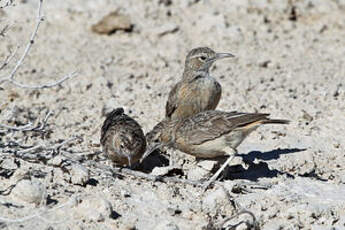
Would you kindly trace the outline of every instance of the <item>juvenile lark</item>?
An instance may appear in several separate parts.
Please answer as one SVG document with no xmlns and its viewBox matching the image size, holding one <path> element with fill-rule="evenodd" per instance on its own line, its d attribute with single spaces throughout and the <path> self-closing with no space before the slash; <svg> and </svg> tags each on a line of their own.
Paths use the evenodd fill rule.
<svg viewBox="0 0 345 230">
<path fill-rule="evenodd" d="M 124 166 L 130 166 L 139 161 L 146 149 L 146 140 L 143 132 L 140 125 L 133 119 L 125 114 L 123 108 L 117 108 L 107 115 L 105 120 L 101 129 L 101 137 L 100 142 L 102 146 L 103 151 L 107 156 L 110 159 L 117 165 Z"/>
<path fill-rule="evenodd" d="M 217 106 L 221 97 L 221 91 L 222 93 L 221 85 L 209 74 L 209 70 L 213 63 L 217 60 L 224 58 L 234 57 L 234 55 L 227 53 L 215 53 L 212 49 L 205 47 L 201 47 L 193 49 L 189 52 L 186 58 L 184 72 L 182 78 L 172 89 L 169 94 L 168 100 L 166 104 L 166 118 L 171 119 L 182 119 L 207 110 L 214 110 Z"/>
</svg>

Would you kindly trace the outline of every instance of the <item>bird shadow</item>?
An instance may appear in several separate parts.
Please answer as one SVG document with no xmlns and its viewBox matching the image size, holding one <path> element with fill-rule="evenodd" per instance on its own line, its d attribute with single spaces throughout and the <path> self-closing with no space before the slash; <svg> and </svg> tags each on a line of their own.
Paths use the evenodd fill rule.
<svg viewBox="0 0 345 230">
<path fill-rule="evenodd" d="M 257 159 L 267 161 L 277 159 L 282 155 L 305 151 L 306 149 L 293 148 L 291 149 L 280 149 L 280 148 L 266 152 L 256 151 L 252 151 L 247 154 L 236 154 L 244 159 L 242 160 L 250 166 L 246 169 L 241 165 L 235 165 L 229 166 L 227 171 L 224 175 L 223 179 L 245 179 L 253 181 L 256 181 L 260 178 L 273 178 L 279 175 L 284 175 L 289 178 L 295 178 L 295 176 L 289 173 L 277 170 L 278 169 L 271 169 L 268 167 L 268 163 L 262 161 L 254 164 L 254 160 Z M 140 163 L 136 168 L 138 170 L 146 173 L 150 173 L 155 167 L 161 167 L 169 165 L 169 157 L 161 153 L 158 149 Z"/>
<path fill-rule="evenodd" d="M 266 160 L 264 161 L 279 159 L 280 156 L 283 155 L 299 152 L 305 151 L 307 149 L 305 148 L 302 149 L 298 148 L 290 148 L 282 149 L 278 148 L 270 151 L 265 152 L 257 151 L 252 151 L 247 154 L 238 154 L 236 155 L 242 157 L 244 161 L 249 161 L 251 162 L 255 160 L 255 159 Z"/>
<path fill-rule="evenodd" d="M 153 152 L 138 165 L 137 169 L 140 171 L 147 173 L 150 173 L 156 167 L 161 167 L 169 165 L 169 159 L 166 155 L 162 154 L 161 153 L 159 150 L 156 150 Z"/>
<path fill-rule="evenodd" d="M 295 176 L 289 173 L 285 172 L 275 169 L 270 169 L 267 163 L 265 162 L 254 163 L 253 161 L 256 159 L 265 160 L 269 160 L 278 159 L 282 155 L 288 154 L 305 151 L 307 149 L 292 148 L 294 149 L 277 149 L 270 151 L 266 152 L 256 151 L 249 152 L 248 154 L 238 154 L 237 156 L 243 157 L 244 162 L 246 162 L 249 166 L 247 170 L 241 165 L 230 166 L 226 175 L 225 179 L 245 179 L 253 181 L 257 181 L 260 178 L 271 178 L 276 177 L 279 175 L 284 175 L 294 180 Z"/>
<path fill-rule="evenodd" d="M 256 164 L 255 163 L 251 163 L 248 168 L 248 169 L 243 168 L 240 164 L 240 166 L 231 166 L 229 167 L 224 179 L 228 179 L 232 180 L 239 179 L 244 179 L 252 181 L 258 181 L 259 178 L 273 178 L 278 176 L 279 175 L 285 175 L 289 178 L 295 179 L 295 176 L 289 173 L 283 172 L 276 169 L 269 169 L 268 164 L 265 162 L 260 162 Z"/>
</svg>

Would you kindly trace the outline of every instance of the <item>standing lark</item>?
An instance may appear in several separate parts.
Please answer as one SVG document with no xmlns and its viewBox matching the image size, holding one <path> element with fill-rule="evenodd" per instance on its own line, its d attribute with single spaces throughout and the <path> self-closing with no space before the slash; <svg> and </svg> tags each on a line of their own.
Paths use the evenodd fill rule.
<svg viewBox="0 0 345 230">
<path fill-rule="evenodd" d="M 227 112 L 213 110 L 209 110 L 197 114 L 183 120 L 174 120 L 166 119 L 156 125 L 150 133 L 146 136 L 148 144 L 152 150 L 165 146 L 171 147 L 199 158 L 214 158 L 227 155 L 230 156 L 226 161 L 212 177 L 205 183 L 205 189 L 213 182 L 231 161 L 237 153 L 236 149 L 248 135 L 262 124 L 288 124 L 289 120 L 269 119 L 269 114 L 259 113 L 249 113 Z M 145 154 L 148 154 L 152 151 L 149 151 Z"/>
<path fill-rule="evenodd" d="M 221 97 L 221 91 L 222 93 L 221 85 L 209 74 L 209 70 L 213 63 L 217 60 L 224 58 L 234 57 L 234 55 L 227 53 L 217 53 L 211 49 L 206 47 L 200 47 L 191 50 L 188 54 L 186 58 L 184 72 L 182 78 L 172 89 L 169 94 L 168 100 L 166 104 L 166 118 L 175 120 L 176 119 L 182 119 L 207 110 L 214 110 L 217 106 Z"/>
<path fill-rule="evenodd" d="M 102 146 L 103 151 L 107 156 L 110 159 L 117 165 L 124 166 L 130 166 L 138 162 L 144 153 L 146 149 L 146 139 L 140 125 L 133 119 L 125 114 L 123 108 L 117 108 L 107 115 L 105 120 L 101 129 L 101 137 L 100 142 Z"/>
</svg>

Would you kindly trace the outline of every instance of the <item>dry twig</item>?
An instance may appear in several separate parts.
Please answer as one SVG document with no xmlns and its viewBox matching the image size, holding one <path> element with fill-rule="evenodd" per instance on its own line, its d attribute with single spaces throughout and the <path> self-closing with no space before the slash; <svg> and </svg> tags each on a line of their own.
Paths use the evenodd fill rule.
<svg viewBox="0 0 345 230">
<path fill-rule="evenodd" d="M 16 47 L 16 49 L 11 54 L 7 56 L 5 60 L 0 66 L 0 70 L 4 69 L 12 59 L 15 55 L 18 49 L 18 47 Z"/>
<path fill-rule="evenodd" d="M 52 112 L 48 110 L 48 111 L 42 123 L 39 122 L 38 125 L 34 126 L 33 127 L 33 123 L 29 122 L 28 124 L 21 126 L 11 126 L 3 124 L 0 124 L 0 127 L 6 129 L 4 130 L 0 130 L 0 133 L 4 133 L 8 131 L 8 130 L 15 131 L 43 131 L 45 128 L 47 124 L 47 122 L 49 118 L 53 113 Z"/>
<path fill-rule="evenodd" d="M 78 137 L 72 137 L 66 140 L 61 143 L 57 144 L 53 146 L 45 146 L 40 144 L 24 150 L 18 151 L 16 153 L 17 156 L 23 156 L 23 154 L 30 153 L 34 157 L 37 152 L 46 151 L 44 152 L 58 153 L 62 146 L 66 145 L 67 144 L 76 140 L 80 140 L 82 138 Z"/>
<path fill-rule="evenodd" d="M 222 229 L 236 229 L 239 225 L 244 224 L 246 224 L 248 230 L 249 229 L 259 230 L 260 228 L 257 221 L 255 216 L 251 211 L 245 210 L 241 210 L 236 214 L 230 217 L 225 219 L 222 224 Z M 247 214 L 250 215 L 252 219 L 252 223 L 251 223 L 247 220 L 243 220 L 233 225 L 229 224 L 228 226 L 224 227 L 225 224 L 229 221 L 243 214 Z"/>
<path fill-rule="evenodd" d="M 7 25 L 2 29 L 0 31 L 0 35 L 1 37 L 5 37 L 5 33 L 9 30 L 10 26 L 11 25 Z"/>
<path fill-rule="evenodd" d="M 103 171 L 104 172 L 106 171 L 117 174 L 123 176 L 132 176 L 137 178 L 144 179 L 150 181 L 156 182 L 171 183 L 175 183 L 186 184 L 199 187 L 203 187 L 204 186 L 204 182 L 203 181 L 199 181 L 191 180 L 175 177 L 171 177 L 157 176 L 141 172 L 142 171 L 137 171 L 127 168 L 120 168 L 107 166 L 103 164 L 99 164 L 94 161 L 88 161 L 86 166 L 93 166 L 91 167 L 97 168 Z M 251 183 L 234 183 L 233 187 L 240 187 L 253 186 Z M 219 181 L 215 181 L 213 184 L 222 186 L 223 188 L 223 183 Z M 260 187 L 251 187 L 254 189 L 261 189 L 264 187 L 262 186 Z M 257 184 L 254 185 L 258 186 Z M 267 189 L 267 187 L 264 188 Z"/>
<path fill-rule="evenodd" d="M 25 48 L 25 49 L 22 55 L 8 76 L 1 79 L 0 80 L 0 84 L 4 83 L 5 82 L 9 82 L 14 85 L 22 88 L 35 89 L 40 89 L 53 87 L 60 84 L 69 79 L 76 76 L 76 72 L 71 73 L 64 76 L 56 82 L 48 83 L 36 86 L 32 86 L 23 84 L 15 81 L 14 78 L 16 73 L 21 65 L 28 54 L 31 48 L 34 43 L 39 27 L 44 18 L 42 14 L 42 6 L 43 0 L 39 0 L 38 13 L 36 24 L 32 33 L 29 41 Z M 9 63 L 5 61 L 6 65 Z"/>
<path fill-rule="evenodd" d="M 9 156 L 18 157 L 24 160 L 38 162 L 45 162 L 56 155 L 60 153 L 61 148 L 66 145 L 73 141 L 82 139 L 79 137 L 72 137 L 59 143 L 53 145 L 49 144 L 41 143 L 33 145 L 24 145 L 14 138 L 13 139 L 13 135 L 18 132 L 33 132 L 46 133 L 50 131 L 47 129 L 48 121 L 53 113 L 52 111 L 48 110 L 44 118 L 40 121 L 30 122 L 27 124 L 20 126 L 12 126 L 4 124 L 0 124 L 0 133 L 5 133 L 5 135 L 11 135 L 9 141 L 0 144 L 0 153 L 4 153 L 0 156 L 4 157 Z"/>
<path fill-rule="evenodd" d="M 238 203 L 236 201 L 231 195 L 229 191 L 223 186 L 221 186 L 227 197 L 229 202 L 235 209 L 236 210 L 241 210 L 232 216 L 223 220 L 220 224 L 218 228 L 221 229 L 236 229 L 239 225 L 244 224 L 246 224 L 248 230 L 249 229 L 259 230 L 260 228 L 255 216 L 252 212 L 241 207 L 242 206 Z M 252 218 L 252 223 L 246 220 L 247 221 L 241 221 L 233 225 L 230 224 L 225 227 L 224 226 L 226 223 L 235 218 L 243 214 L 247 214 L 251 216 Z"/>
<path fill-rule="evenodd" d="M 102 170 L 102 171 L 106 171 L 117 174 L 123 176 L 131 176 L 142 179 L 155 182 L 171 183 L 175 183 L 186 184 L 201 187 L 203 186 L 203 182 L 198 181 L 190 180 L 174 177 L 168 177 L 158 176 L 152 175 L 138 171 L 132 170 L 128 168 L 117 168 L 108 166 L 94 162 L 90 162 L 92 166 Z M 219 183 L 221 182 L 216 182 Z"/>
<path fill-rule="evenodd" d="M 7 0 L 4 5 L 0 5 L 0 9 L 3 8 L 5 8 L 13 5 L 14 4 L 14 0 Z"/>
<path fill-rule="evenodd" d="M 77 76 L 77 72 L 73 72 L 66 75 L 60 79 L 56 81 L 50 83 L 46 83 L 41 85 L 27 85 L 20 83 L 17 82 L 13 80 L 10 80 L 10 81 L 12 84 L 21 88 L 34 89 L 39 89 L 50 88 L 59 85 L 65 81 L 76 76 Z"/>
<path fill-rule="evenodd" d="M 5 153 L 10 153 L 6 155 L 4 154 L 1 155 L 4 157 L 8 156 L 19 157 L 20 159 L 32 162 L 45 162 L 48 160 L 52 158 L 60 152 L 60 150 L 63 146 L 68 144 L 76 140 L 80 140 L 82 138 L 78 137 L 72 137 L 58 144 L 51 146 L 40 144 L 32 146 L 24 146 L 14 141 L 9 142 L 7 145 L 2 145 L 1 147 L 3 148 L 2 152 Z M 8 147 L 11 149 L 6 149 L 4 148 Z"/>
</svg>

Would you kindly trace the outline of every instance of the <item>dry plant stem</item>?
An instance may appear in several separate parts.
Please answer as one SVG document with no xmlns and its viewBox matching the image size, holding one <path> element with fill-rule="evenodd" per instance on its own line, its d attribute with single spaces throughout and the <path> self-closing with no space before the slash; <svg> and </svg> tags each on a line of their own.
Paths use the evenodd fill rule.
<svg viewBox="0 0 345 230">
<path fill-rule="evenodd" d="M 231 229 L 237 229 L 235 228 L 243 223 L 245 223 L 248 227 L 248 225 L 255 228 L 253 229 L 255 230 L 259 229 L 258 223 L 254 214 L 248 210 L 242 208 L 240 204 L 236 202 L 236 201 L 231 195 L 229 191 L 223 186 L 221 186 L 227 197 L 232 206 L 236 209 L 234 210 L 241 210 L 236 214 L 222 221 L 219 227 L 221 228 L 219 229 L 223 229 L 225 224 L 229 221 L 243 214 L 249 214 L 252 218 L 252 224 L 249 224 L 248 221 L 241 221 L 238 223 L 234 225 L 230 225 L 230 230 Z M 224 228 L 227 229 L 229 226 L 228 226 Z"/>
<path fill-rule="evenodd" d="M 29 52 L 31 48 L 34 43 L 34 40 L 37 34 L 40 24 L 43 20 L 42 11 L 41 12 L 42 6 L 42 4 L 43 0 L 39 0 L 38 12 L 38 16 L 34 30 L 26 47 L 24 51 L 24 52 L 19 60 L 16 64 L 12 71 L 10 73 L 8 77 L 1 80 L 0 79 L 0 84 L 4 82 L 5 81 L 13 81 L 14 76 L 17 71 L 22 64 L 25 58 Z"/>
<path fill-rule="evenodd" d="M 6 25 L 2 30 L 1 28 L 0 35 L 0 36 L 5 37 L 5 34 L 8 30 L 10 26 L 8 25 Z"/>
<path fill-rule="evenodd" d="M 7 0 L 5 4 L 6 5 L 2 5 L 1 4 L 0 9 L 8 7 L 13 5 L 14 1 L 15 0 Z"/>
<path fill-rule="evenodd" d="M 12 184 L 14 185 L 11 185 L 3 190 L 0 190 L 0 195 L 2 196 L 6 196 L 10 194 L 13 189 L 16 185 L 17 184 Z M 3 203 L 0 204 L 3 205 Z"/>
<path fill-rule="evenodd" d="M 50 159 L 55 155 L 60 152 L 61 147 L 75 140 L 80 139 L 80 137 L 72 137 L 60 143 L 52 146 L 49 146 L 41 144 L 40 144 L 32 146 L 23 146 L 13 141 L 11 142 L 13 143 L 20 147 L 21 149 L 12 151 L 7 154 L 6 155 L 4 151 L 1 156 L 3 157 L 16 157 L 26 161 L 29 161 L 40 162 L 42 157 L 46 160 Z"/>
<path fill-rule="evenodd" d="M 40 25 L 43 20 L 42 10 L 42 6 L 43 0 L 39 0 L 38 13 L 36 24 L 33 33 L 32 33 L 29 41 L 25 48 L 24 52 L 10 73 L 9 76 L 2 79 L 0 79 L 0 84 L 1 84 L 7 81 L 18 87 L 32 89 L 40 89 L 53 87 L 60 84 L 65 81 L 77 75 L 76 74 L 75 72 L 66 75 L 59 80 L 55 82 L 36 86 L 31 86 L 16 82 L 14 79 L 14 77 L 17 71 L 22 64 L 24 60 L 28 54 L 33 44 L 38 31 Z"/>
<path fill-rule="evenodd" d="M 46 126 L 47 122 L 49 118 L 53 113 L 54 112 L 49 111 L 48 112 L 43 120 L 42 124 L 38 125 L 34 127 L 33 126 L 33 125 L 30 121 L 28 124 L 21 126 L 17 127 L 15 126 L 11 126 L 3 124 L 0 124 L 0 127 L 6 129 L 8 129 L 7 130 L 0 130 L 0 133 L 7 132 L 7 131 L 8 130 L 14 131 L 43 131 Z"/>
<path fill-rule="evenodd" d="M 75 72 L 71 73 L 70 73 L 61 78 L 61 79 L 51 83 L 48 83 L 40 85 L 25 85 L 17 82 L 13 80 L 10 80 L 10 81 L 12 84 L 21 88 L 32 89 L 39 89 L 50 88 L 59 85 L 63 82 L 67 80 L 76 76 L 77 76 L 77 73 Z"/>
<path fill-rule="evenodd" d="M 18 47 L 16 47 L 16 49 L 9 55 L 8 56 L 5 60 L 0 66 L 0 70 L 3 70 L 1 69 L 5 68 L 15 55 L 18 49 Z"/>
<path fill-rule="evenodd" d="M 103 171 L 108 171 L 119 175 L 126 176 L 131 176 L 142 179 L 155 182 L 172 183 L 186 184 L 190 185 L 204 188 L 204 182 L 200 181 L 191 180 L 174 177 L 173 177 L 156 176 L 145 173 L 127 168 L 122 168 L 112 167 L 96 163 L 97 162 L 91 162 L 91 164 L 85 166 L 92 166 L 99 169 Z M 219 181 L 214 181 L 213 184 L 223 186 L 223 183 Z"/>
<path fill-rule="evenodd" d="M 42 145 L 37 145 L 35 146 L 34 146 L 30 148 L 20 151 L 18 151 L 16 155 L 20 154 L 18 155 L 20 155 L 31 152 L 36 152 L 37 150 L 40 151 L 44 148 Z"/>
<path fill-rule="evenodd" d="M 25 149 L 33 147 L 30 145 L 31 146 L 27 146 L 23 145 L 17 141 L 13 140 L 11 140 L 6 144 L 4 144 L 0 145 L 2 147 L 17 147 Z"/>
<path fill-rule="evenodd" d="M 257 223 L 255 215 L 250 211 L 246 210 L 241 210 L 236 214 L 230 217 L 225 219 L 221 225 L 223 228 L 226 223 L 227 222 L 243 214 L 247 214 L 251 216 L 252 218 L 252 224 L 249 224 L 248 221 L 241 221 L 238 223 L 234 225 L 229 225 L 231 226 L 230 229 L 236 229 L 236 227 L 244 223 L 250 226 L 253 226 L 255 230 L 258 229 L 258 223 Z"/>
<path fill-rule="evenodd" d="M 57 144 L 54 146 L 49 146 L 37 145 L 27 149 L 20 151 L 17 152 L 17 154 L 21 155 L 27 153 L 31 153 L 39 151 L 52 151 L 56 152 L 60 150 L 61 147 L 75 140 L 80 139 L 79 137 L 72 137 L 68 139 L 59 144 Z"/>
<path fill-rule="evenodd" d="M 27 124 L 22 126 L 14 127 L 16 126 L 11 126 L 3 124 L 0 124 L 0 127 L 3 128 L 8 129 L 6 130 L 0 130 L 0 134 L 2 132 L 7 132 L 7 130 L 20 131 L 26 131 L 32 129 L 32 124 L 31 122 Z"/>
<path fill-rule="evenodd" d="M 19 83 L 13 80 L 10 80 L 10 81 L 12 84 L 21 88 L 34 89 L 39 89 L 50 88 L 59 85 L 65 81 L 78 75 L 76 74 L 78 73 L 74 72 L 69 74 L 68 74 L 63 77 L 57 81 L 51 83 L 47 83 L 40 85 L 34 85 L 32 86 Z"/>
<path fill-rule="evenodd" d="M 73 141 L 78 140 L 82 140 L 82 138 L 78 137 L 72 137 L 68 139 L 59 144 L 55 145 L 52 149 L 56 151 L 59 151 L 62 146 L 67 144 Z"/>
</svg>

